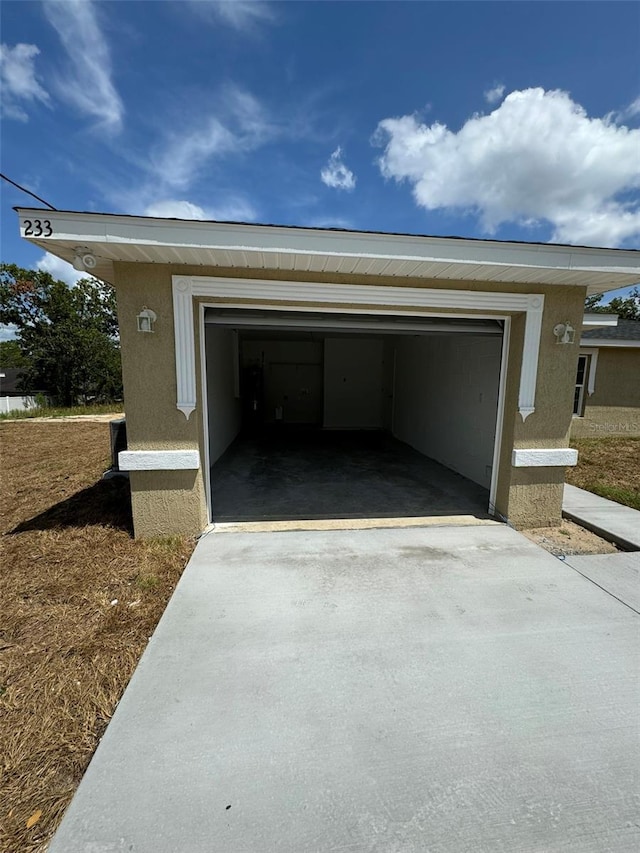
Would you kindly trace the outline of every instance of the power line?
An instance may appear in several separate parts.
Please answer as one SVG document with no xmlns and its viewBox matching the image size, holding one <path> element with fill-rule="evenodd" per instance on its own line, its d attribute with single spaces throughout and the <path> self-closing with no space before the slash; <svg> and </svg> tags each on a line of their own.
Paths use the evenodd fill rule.
<svg viewBox="0 0 640 853">
<path fill-rule="evenodd" d="M 29 190 L 12 180 L 4 174 L 0 173 L 0 178 L 6 181 L 23 192 L 31 196 L 51 209 L 56 211 L 56 208 L 48 202 Z"/>
</svg>

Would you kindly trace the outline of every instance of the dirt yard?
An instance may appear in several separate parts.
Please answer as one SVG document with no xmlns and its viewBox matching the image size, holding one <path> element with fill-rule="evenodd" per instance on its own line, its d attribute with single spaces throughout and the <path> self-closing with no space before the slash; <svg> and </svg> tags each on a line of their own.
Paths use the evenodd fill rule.
<svg viewBox="0 0 640 853">
<path fill-rule="evenodd" d="M 107 481 L 99 479 L 109 463 L 109 432 L 107 423 L 56 421 L 45 423 L 24 421 L 0 424 L 2 538 L 0 628 L 0 847 L 3 853 L 32 853 L 43 850 L 59 822 L 186 563 L 194 543 L 180 538 L 145 543 L 132 540 L 128 484 L 119 478 Z"/>
<path fill-rule="evenodd" d="M 614 545 L 571 521 L 564 519 L 559 527 L 539 528 L 521 531 L 525 536 L 555 556 L 585 555 L 615 553 L 619 549 Z"/>
</svg>

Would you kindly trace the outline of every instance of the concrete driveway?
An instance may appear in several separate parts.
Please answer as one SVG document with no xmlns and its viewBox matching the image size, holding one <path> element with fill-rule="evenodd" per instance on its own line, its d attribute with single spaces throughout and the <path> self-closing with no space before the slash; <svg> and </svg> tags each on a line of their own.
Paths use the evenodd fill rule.
<svg viewBox="0 0 640 853">
<path fill-rule="evenodd" d="M 638 616 L 629 606 L 509 528 L 493 525 L 352 531 L 212 534 L 201 540 L 50 849 L 50 853 L 212 853 L 341 851 L 514 853 L 518 851 L 631 851 L 640 845 L 638 806 Z"/>
</svg>

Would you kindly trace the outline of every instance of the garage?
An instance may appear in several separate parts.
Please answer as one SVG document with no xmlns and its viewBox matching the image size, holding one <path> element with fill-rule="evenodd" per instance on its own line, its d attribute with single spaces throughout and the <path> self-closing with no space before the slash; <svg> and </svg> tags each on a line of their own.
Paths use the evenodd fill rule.
<svg viewBox="0 0 640 853">
<path fill-rule="evenodd" d="M 565 469 L 578 461 L 569 443 L 585 296 L 635 284 L 640 273 L 637 251 L 463 238 L 120 215 L 19 208 L 21 235 L 37 246 L 114 286 L 118 309 L 128 447 L 119 453 L 118 466 L 129 474 L 135 537 L 201 534 L 212 522 L 291 519 L 362 518 L 359 527 L 407 524 L 407 519 L 493 516 L 517 528 L 557 526 L 561 520 Z M 47 235 L 32 235 L 34 219 L 47 222 Z"/>
<path fill-rule="evenodd" d="M 224 522 L 301 519 L 459 516 L 486 517 L 491 512 L 499 405 L 504 323 L 493 318 L 423 317 L 350 314 L 334 315 L 320 312 L 234 310 L 208 306 L 204 316 L 208 462 L 211 521 Z"/>
</svg>

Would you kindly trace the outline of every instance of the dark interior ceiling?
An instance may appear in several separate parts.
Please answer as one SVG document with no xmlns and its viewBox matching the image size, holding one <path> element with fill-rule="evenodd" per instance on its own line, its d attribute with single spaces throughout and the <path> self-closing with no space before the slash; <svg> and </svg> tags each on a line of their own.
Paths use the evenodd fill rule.
<svg viewBox="0 0 640 853">
<path fill-rule="evenodd" d="M 408 315 L 368 315 L 314 312 L 264 311 L 239 309 L 207 308 L 204 321 L 209 325 L 223 325 L 240 331 L 244 339 L 277 339 L 320 340 L 328 336 L 363 334 L 370 336 L 396 334 L 445 334 L 461 333 L 502 334 L 502 321 L 483 318 L 474 319 L 451 317 L 424 317 Z"/>
</svg>

